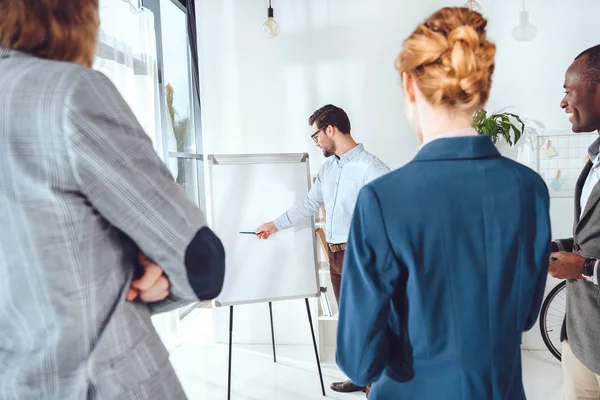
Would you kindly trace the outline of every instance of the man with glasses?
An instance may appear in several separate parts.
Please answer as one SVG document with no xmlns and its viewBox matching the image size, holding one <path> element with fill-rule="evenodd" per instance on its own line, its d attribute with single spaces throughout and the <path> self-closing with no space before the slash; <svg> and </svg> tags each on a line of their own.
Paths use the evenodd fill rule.
<svg viewBox="0 0 600 400">
<path fill-rule="evenodd" d="M 312 138 L 328 159 L 322 167 L 307 197 L 273 221 L 261 225 L 256 231 L 259 239 L 266 239 L 276 231 L 288 228 L 303 219 L 313 216 L 324 203 L 326 214 L 326 237 L 329 249 L 330 276 L 336 300 L 339 304 L 339 295 L 344 254 L 352 216 L 359 192 L 364 185 L 389 172 L 389 168 L 374 156 L 365 151 L 362 144 L 357 144 L 350 134 L 350 121 L 345 111 L 333 105 L 326 105 L 313 113 L 308 120 L 313 129 Z M 355 385 L 352 381 L 348 381 L 332 383 L 331 389 L 338 392 L 366 391 L 366 388 Z"/>
</svg>

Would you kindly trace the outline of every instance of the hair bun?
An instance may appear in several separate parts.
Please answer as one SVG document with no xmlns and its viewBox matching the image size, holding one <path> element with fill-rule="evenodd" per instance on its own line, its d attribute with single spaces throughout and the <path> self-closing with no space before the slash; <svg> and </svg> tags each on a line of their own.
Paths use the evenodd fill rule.
<svg viewBox="0 0 600 400">
<path fill-rule="evenodd" d="M 448 35 L 448 45 L 451 49 L 459 41 L 463 42 L 473 49 L 479 47 L 480 37 L 475 28 L 469 25 L 460 25 L 451 31 Z"/>
<path fill-rule="evenodd" d="M 444 105 L 470 111 L 482 106 L 488 99 L 491 85 L 496 47 L 487 40 L 485 29 L 487 22 L 482 15 L 462 7 L 442 8 L 432 15 L 405 40 L 403 48 L 396 61 L 398 71 L 410 73 L 426 98 L 431 104 L 437 106 Z"/>
<path fill-rule="evenodd" d="M 466 25 L 461 25 L 449 32 L 448 39 L 448 49 L 450 53 L 450 57 L 443 60 L 444 64 L 450 65 L 453 75 L 460 79 L 464 78 L 475 72 L 479 69 L 479 60 L 477 56 L 477 51 L 480 47 L 480 37 L 473 27 Z"/>
</svg>

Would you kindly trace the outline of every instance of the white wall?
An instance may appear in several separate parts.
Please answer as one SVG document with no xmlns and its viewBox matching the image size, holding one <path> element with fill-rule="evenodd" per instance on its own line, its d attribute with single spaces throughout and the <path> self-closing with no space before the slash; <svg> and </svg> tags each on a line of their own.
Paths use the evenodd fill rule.
<svg viewBox="0 0 600 400">
<path fill-rule="evenodd" d="M 317 171 L 324 159 L 309 138 L 311 131 L 306 119 L 317 108 L 327 103 L 334 103 L 348 111 L 352 124 L 352 133 L 369 150 L 394 169 L 412 159 L 418 145 L 401 112 L 402 90 L 393 63 L 404 39 L 420 21 L 437 8 L 462 4 L 463 0 L 369 0 L 274 0 L 275 17 L 281 26 L 281 35 L 271 41 L 262 35 L 261 26 L 266 18 L 267 0 L 204 0 L 197 4 L 204 143 L 206 153 L 231 153 L 310 152 L 313 171 Z M 521 0 L 481 0 L 483 11 L 489 20 L 489 37 L 498 45 L 497 66 L 489 110 L 514 105 L 513 111 L 525 117 L 542 121 L 550 130 L 569 129 L 568 121 L 559 106 L 565 69 L 580 51 L 600 42 L 597 19 L 600 14 L 600 0 L 534 0 L 528 2 L 532 22 L 538 29 L 538 36 L 531 43 L 516 42 L 509 33 L 519 20 Z M 554 237 L 569 236 L 572 222 L 572 199 L 552 200 L 551 211 Z M 528 348 L 543 348 L 537 328 L 523 339 Z M 533 160 L 527 150 L 521 150 L 518 157 L 514 151 L 506 152 L 527 164 Z"/>
</svg>

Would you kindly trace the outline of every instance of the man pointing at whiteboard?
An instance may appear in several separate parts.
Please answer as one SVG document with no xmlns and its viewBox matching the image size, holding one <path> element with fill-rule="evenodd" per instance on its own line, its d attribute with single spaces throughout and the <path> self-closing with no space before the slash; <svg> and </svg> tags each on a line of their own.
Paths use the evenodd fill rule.
<svg viewBox="0 0 600 400">
<path fill-rule="evenodd" d="M 389 172 L 389 168 L 374 156 L 365 151 L 362 144 L 357 144 L 350 134 L 350 121 L 345 111 L 333 105 L 326 105 L 313 113 L 308 120 L 313 129 L 312 138 L 328 159 L 321 168 L 314 184 L 304 200 L 296 204 L 275 220 L 261 225 L 255 232 L 260 239 L 266 239 L 275 232 L 292 226 L 303 219 L 313 216 L 324 203 L 326 213 L 326 237 L 329 249 L 330 276 L 336 300 L 339 302 L 340 285 L 344 254 L 352 216 L 360 189 L 369 182 Z M 340 392 L 364 391 L 366 389 L 348 381 L 333 383 L 330 389 Z"/>
</svg>

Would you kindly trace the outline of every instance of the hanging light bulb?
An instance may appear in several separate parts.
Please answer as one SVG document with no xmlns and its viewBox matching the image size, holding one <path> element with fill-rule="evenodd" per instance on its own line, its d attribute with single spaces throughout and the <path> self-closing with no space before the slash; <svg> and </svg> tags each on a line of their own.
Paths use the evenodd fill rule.
<svg viewBox="0 0 600 400">
<path fill-rule="evenodd" d="M 537 28 L 529 22 L 529 14 L 526 8 L 525 0 L 523 0 L 523 9 L 520 14 L 520 21 L 519 25 L 515 27 L 512 31 L 512 35 L 516 40 L 521 41 L 530 41 L 536 36 L 537 32 Z"/>
<path fill-rule="evenodd" d="M 465 3 L 464 3 L 463 7 L 468 8 L 469 10 L 481 13 L 481 5 L 475 0 L 469 0 Z"/>
<path fill-rule="evenodd" d="M 279 35 L 280 31 L 280 26 L 274 18 L 273 8 L 271 6 L 271 0 L 269 0 L 268 16 L 267 20 L 263 23 L 263 33 L 269 38 L 273 38 Z"/>
</svg>

